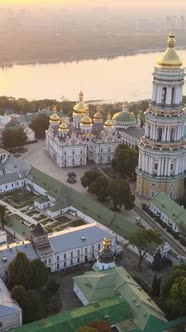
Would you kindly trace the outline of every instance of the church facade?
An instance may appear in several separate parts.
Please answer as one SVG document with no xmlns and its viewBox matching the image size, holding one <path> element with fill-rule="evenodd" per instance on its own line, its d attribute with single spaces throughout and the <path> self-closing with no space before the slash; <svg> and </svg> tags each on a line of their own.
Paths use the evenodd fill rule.
<svg viewBox="0 0 186 332">
<path fill-rule="evenodd" d="M 138 116 L 137 120 L 133 114 L 128 112 L 128 105 L 125 103 L 122 111 L 117 113 L 111 118 L 109 113 L 105 122 L 103 120 L 103 116 L 100 111 L 100 107 L 97 107 L 97 111 L 94 115 L 93 119 L 90 118 L 87 105 L 83 102 L 83 94 L 81 91 L 79 95 L 79 100 L 74 107 L 73 112 L 73 121 L 66 123 L 64 119 L 60 119 L 55 108 L 53 114 L 50 118 L 50 124 L 49 128 L 46 132 L 46 148 L 49 154 L 60 167 L 70 167 L 85 166 L 88 161 L 92 161 L 96 164 L 107 164 L 111 162 L 114 156 L 115 151 L 118 145 L 123 143 L 133 147 L 138 143 L 138 139 L 127 131 L 129 129 L 136 129 L 140 138 L 143 132 L 140 126 L 140 120 Z"/>
<path fill-rule="evenodd" d="M 146 198 L 152 198 L 156 192 L 161 191 L 167 193 L 171 198 L 176 199 L 182 196 L 184 187 L 184 178 L 186 150 L 184 135 L 184 116 L 185 110 L 182 101 L 182 94 L 184 82 L 184 69 L 182 66 L 182 62 L 175 49 L 175 35 L 171 33 L 168 40 L 168 48 L 159 58 L 155 67 L 153 75 L 152 101 L 145 114 L 146 118 L 145 130 L 145 134 L 141 139 L 139 143 L 139 158 L 137 170 L 137 193 Z"/>
</svg>

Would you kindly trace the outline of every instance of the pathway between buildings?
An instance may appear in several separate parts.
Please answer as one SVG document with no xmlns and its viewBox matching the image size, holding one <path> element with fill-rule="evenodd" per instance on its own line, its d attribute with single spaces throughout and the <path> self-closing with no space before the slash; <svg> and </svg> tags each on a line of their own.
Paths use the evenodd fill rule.
<svg viewBox="0 0 186 332">
<path fill-rule="evenodd" d="M 182 256 L 186 256 L 186 250 L 175 240 L 163 229 L 156 223 L 142 210 L 137 206 L 135 206 L 135 210 L 138 214 L 139 215 L 149 224 L 152 228 L 157 230 L 160 231 L 160 232 L 162 236 L 170 245 L 178 254 Z"/>
</svg>

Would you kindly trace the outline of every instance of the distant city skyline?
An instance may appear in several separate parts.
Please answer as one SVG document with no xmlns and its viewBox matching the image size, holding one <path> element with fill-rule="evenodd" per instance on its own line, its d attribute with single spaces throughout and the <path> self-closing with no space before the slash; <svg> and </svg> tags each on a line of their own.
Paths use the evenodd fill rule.
<svg viewBox="0 0 186 332">
<path fill-rule="evenodd" d="M 9 5 L 14 6 L 18 6 L 26 7 L 30 5 L 39 6 L 53 6 L 51 7 L 59 6 L 63 6 L 73 8 L 80 6 L 87 7 L 109 7 L 116 8 L 120 7 L 135 11 L 140 9 L 141 11 L 158 10 L 167 10 L 168 13 L 173 10 L 176 12 L 186 9 L 186 4 L 185 0 L 177 0 L 177 3 L 166 0 L 163 2 L 160 0 L 156 0 L 156 2 L 150 2 L 147 0 L 140 0 L 142 1 L 134 0 L 129 1 L 117 0 L 0 0 L 0 5 L 5 7 Z"/>
</svg>

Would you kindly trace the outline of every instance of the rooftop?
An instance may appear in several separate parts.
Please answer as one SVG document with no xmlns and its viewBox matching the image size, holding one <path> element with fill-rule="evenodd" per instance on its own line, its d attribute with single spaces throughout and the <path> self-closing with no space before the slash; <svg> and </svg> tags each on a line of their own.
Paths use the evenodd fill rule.
<svg viewBox="0 0 186 332">
<path fill-rule="evenodd" d="M 117 233 L 126 238 L 132 233 L 138 230 L 138 226 L 132 223 L 127 220 L 121 215 L 112 211 L 90 198 L 86 195 L 78 192 L 73 189 L 40 171 L 32 167 L 27 178 L 39 185 L 47 191 L 44 193 L 50 195 L 56 199 L 60 210 L 60 203 L 63 209 L 64 204 L 76 208 L 98 222 L 109 228 L 113 231 Z"/>
<path fill-rule="evenodd" d="M 0 320 L 7 316 L 14 314 L 18 314 L 22 311 L 21 309 L 16 302 L 12 299 L 10 294 L 7 288 L 1 279 L 0 280 Z"/>
<path fill-rule="evenodd" d="M 152 203 L 158 208 L 169 218 L 175 222 L 180 228 L 183 233 L 186 234 L 186 210 L 182 207 L 180 206 L 174 201 L 164 192 L 157 192 L 152 199 Z"/>
</svg>

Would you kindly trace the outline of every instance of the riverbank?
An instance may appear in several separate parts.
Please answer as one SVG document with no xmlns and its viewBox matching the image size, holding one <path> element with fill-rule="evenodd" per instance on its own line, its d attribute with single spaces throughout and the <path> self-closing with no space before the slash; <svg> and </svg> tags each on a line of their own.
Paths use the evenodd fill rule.
<svg viewBox="0 0 186 332">
<path fill-rule="evenodd" d="M 166 47 L 167 33 L 141 34 L 131 34 L 119 35 L 104 32 L 94 33 L 90 31 L 76 32 L 56 34 L 51 32 L 44 32 L 40 31 L 36 32 L 27 31 L 21 32 L 17 31 L 5 34 L 0 32 L 0 66 L 9 67 L 16 65 L 27 65 L 53 63 L 66 62 L 78 62 L 84 60 L 107 59 L 111 59 L 122 56 L 131 56 L 142 53 L 162 52 Z M 185 33 L 180 33 L 177 39 L 178 41 L 176 45 L 177 49 L 186 49 L 185 37 Z"/>
<path fill-rule="evenodd" d="M 85 55 L 82 57 L 61 57 L 44 59 L 26 60 L 18 61 L 14 60 L 7 62 L 1 62 L 0 60 L 0 67 L 3 68 L 5 67 L 10 68 L 17 65 L 23 65 L 52 64 L 62 63 L 77 62 L 87 60 L 93 60 L 108 59 L 108 60 L 120 57 L 133 56 L 140 54 L 146 54 L 151 53 L 162 52 L 166 49 L 162 48 L 159 48 L 155 49 L 147 48 L 149 49 L 142 49 L 136 50 L 129 52 L 125 51 L 127 52 L 122 51 L 122 52 L 102 54 L 94 56 Z M 186 50 L 186 46 L 180 46 L 176 48 L 178 49 L 176 50 Z"/>
</svg>

